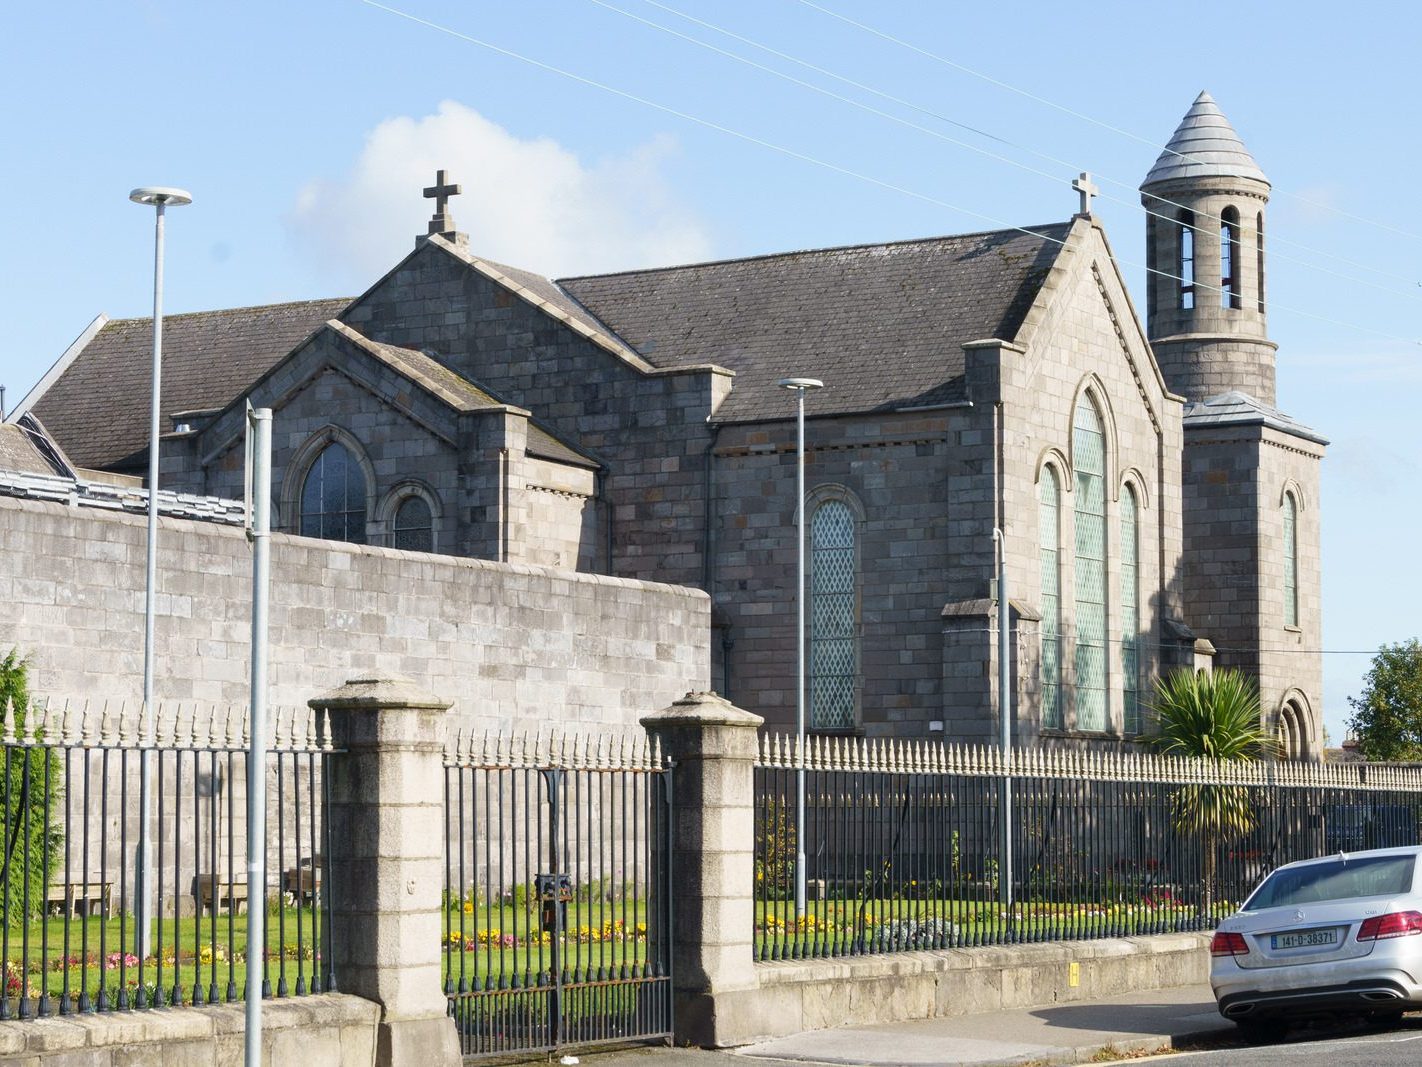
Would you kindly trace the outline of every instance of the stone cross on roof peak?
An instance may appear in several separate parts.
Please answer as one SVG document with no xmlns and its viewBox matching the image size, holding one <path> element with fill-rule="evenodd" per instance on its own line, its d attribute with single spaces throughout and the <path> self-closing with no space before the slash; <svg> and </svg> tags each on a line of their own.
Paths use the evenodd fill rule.
<svg viewBox="0 0 1422 1067">
<path fill-rule="evenodd" d="M 456 232 L 453 218 L 448 209 L 448 202 L 451 197 L 461 194 L 462 188 L 458 183 L 448 182 L 444 168 L 437 170 L 435 185 L 423 189 L 423 197 L 435 200 L 435 211 L 429 223 L 426 236 L 438 234 L 460 244 L 464 243 L 468 239 Z"/>
<path fill-rule="evenodd" d="M 1079 215 L 1086 216 L 1091 216 L 1091 198 L 1099 193 L 1099 187 L 1092 182 L 1088 172 L 1082 172 L 1077 179 L 1072 180 L 1072 188 L 1078 192 L 1080 199 Z"/>
</svg>

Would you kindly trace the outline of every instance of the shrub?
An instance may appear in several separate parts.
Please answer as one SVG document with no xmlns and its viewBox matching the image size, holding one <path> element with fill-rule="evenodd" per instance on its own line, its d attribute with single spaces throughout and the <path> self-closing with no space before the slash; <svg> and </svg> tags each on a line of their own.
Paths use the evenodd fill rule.
<svg viewBox="0 0 1422 1067">
<path fill-rule="evenodd" d="M 59 862 L 64 837 L 51 818 L 59 791 L 58 758 L 47 748 L 7 747 L 0 765 L 0 817 L 0 906 L 5 924 L 16 925 L 43 914 L 46 890 Z M 29 710 L 25 660 L 13 649 L 0 660 L 0 715 L 14 717 L 4 725 L 13 728 L 17 736 L 23 732 Z"/>
</svg>

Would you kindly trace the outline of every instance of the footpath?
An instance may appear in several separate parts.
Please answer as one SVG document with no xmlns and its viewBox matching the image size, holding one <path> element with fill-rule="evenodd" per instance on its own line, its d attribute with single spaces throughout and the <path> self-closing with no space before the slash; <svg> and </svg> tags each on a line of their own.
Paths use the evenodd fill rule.
<svg viewBox="0 0 1422 1067">
<path fill-rule="evenodd" d="M 834 1064 L 849 1067 L 916 1067 L 1046 1065 L 1106 1062 L 1113 1058 L 1165 1051 L 1203 1041 L 1228 1040 L 1236 1028 L 1219 1015 L 1208 986 L 1200 985 L 1125 994 L 1099 1000 L 991 1013 L 812 1031 L 724 1051 L 646 1048 L 580 1056 L 583 1067 L 770 1067 L 771 1063 Z"/>
</svg>

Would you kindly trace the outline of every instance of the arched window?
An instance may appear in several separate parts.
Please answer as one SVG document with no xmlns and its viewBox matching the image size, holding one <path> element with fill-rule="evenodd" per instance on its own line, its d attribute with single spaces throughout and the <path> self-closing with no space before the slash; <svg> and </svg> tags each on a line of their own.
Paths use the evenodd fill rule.
<svg viewBox="0 0 1422 1067">
<path fill-rule="evenodd" d="M 1307 758 L 1310 752 L 1310 745 L 1307 716 L 1295 701 L 1289 700 L 1282 706 L 1279 717 L 1279 746 L 1280 756 L 1286 760 L 1302 760 Z"/>
<path fill-rule="evenodd" d="M 1049 466 L 1043 470 L 1039 490 L 1039 538 L 1041 573 L 1041 646 L 1042 726 L 1059 730 L 1063 725 L 1060 684 L 1061 673 L 1060 598 L 1061 575 L 1060 554 L 1060 484 L 1055 469 Z"/>
<path fill-rule="evenodd" d="M 1257 285 L 1257 309 L 1260 314 L 1265 313 L 1265 264 L 1264 241 L 1264 219 L 1261 211 L 1256 218 L 1256 263 Z"/>
<path fill-rule="evenodd" d="M 1090 399 L 1084 393 L 1078 401 L 1074 418 L 1073 449 L 1075 544 L 1075 609 L 1076 641 L 1074 663 L 1075 727 L 1084 731 L 1104 731 L 1107 727 L 1106 610 L 1105 445 L 1100 419 Z"/>
<path fill-rule="evenodd" d="M 1181 210 L 1177 215 L 1177 238 L 1178 256 L 1176 273 L 1178 281 L 1178 307 L 1183 310 L 1194 309 L 1194 229 L 1195 217 L 1193 211 Z"/>
<path fill-rule="evenodd" d="M 1220 240 L 1221 290 L 1220 296 L 1221 307 L 1233 309 L 1238 309 L 1242 306 L 1238 273 L 1239 265 L 1239 213 L 1232 205 L 1224 209 L 1221 215 Z"/>
<path fill-rule="evenodd" d="M 1284 599 L 1285 626 L 1295 627 L 1299 626 L 1298 589 L 1298 539 L 1297 535 L 1298 515 L 1297 501 L 1292 492 L 1285 493 L 1283 507 Z"/>
<path fill-rule="evenodd" d="M 808 667 L 809 724 L 813 730 L 851 730 L 856 724 L 855 691 L 858 672 L 856 518 L 850 506 L 840 498 L 823 499 L 814 509 L 810 522 L 810 625 Z"/>
<path fill-rule="evenodd" d="M 1139 601 L 1139 510 L 1135 489 L 1128 484 L 1121 496 L 1121 555 L 1120 562 L 1121 594 L 1124 731 L 1127 735 L 1141 733 L 1141 719 L 1139 695 L 1141 624 Z"/>
<path fill-rule="evenodd" d="M 401 549 L 430 552 L 434 550 L 433 516 L 429 503 L 420 495 L 409 495 L 401 502 L 394 516 L 391 546 Z"/>
<path fill-rule="evenodd" d="M 302 535 L 362 544 L 366 542 L 367 498 L 364 474 L 352 453 L 341 443 L 332 440 L 320 453 L 306 474 L 300 498 L 301 511 L 299 528 Z"/>
</svg>

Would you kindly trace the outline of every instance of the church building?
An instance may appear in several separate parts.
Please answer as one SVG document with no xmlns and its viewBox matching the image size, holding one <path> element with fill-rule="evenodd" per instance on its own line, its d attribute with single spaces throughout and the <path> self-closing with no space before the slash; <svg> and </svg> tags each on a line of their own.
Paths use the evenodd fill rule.
<svg viewBox="0 0 1422 1067">
<path fill-rule="evenodd" d="M 454 186 L 438 175 L 434 218 L 409 253 L 359 297 L 168 316 L 164 333 L 162 488 L 195 495 L 241 497 L 246 404 L 272 408 L 278 527 L 294 534 L 696 586 L 713 599 L 713 684 L 733 702 L 784 728 L 795 718 L 797 505 L 803 505 L 807 542 L 808 717 L 813 731 L 974 741 L 997 737 L 997 531 L 1001 532 L 1008 578 L 1016 738 L 1023 743 L 1118 745 L 1146 733 L 1152 680 L 1175 666 L 1234 665 L 1259 678 L 1265 715 L 1295 759 L 1321 753 L 1319 472 L 1325 441 L 1275 407 L 1275 345 L 1267 338 L 1265 216 L 1270 184 L 1212 99 L 1202 92 L 1140 188 L 1148 219 L 1145 322 L 1133 305 L 1082 175 L 1079 213 L 1064 221 L 994 231 L 555 280 L 485 259 L 449 215 Z M 75 467 L 137 479 L 146 467 L 149 321 L 99 318 L 10 417 L 35 416 Z M 806 391 L 805 497 L 797 500 L 796 393 L 777 384 L 794 377 L 823 383 Z"/>
</svg>

